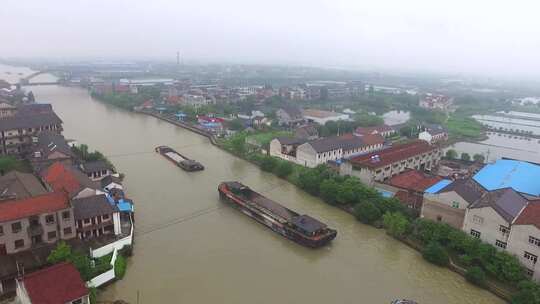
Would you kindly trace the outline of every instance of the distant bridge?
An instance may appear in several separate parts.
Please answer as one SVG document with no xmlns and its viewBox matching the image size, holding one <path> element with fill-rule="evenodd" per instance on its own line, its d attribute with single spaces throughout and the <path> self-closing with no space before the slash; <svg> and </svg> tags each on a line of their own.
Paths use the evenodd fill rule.
<svg viewBox="0 0 540 304">
<path fill-rule="evenodd" d="M 47 85 L 56 85 L 60 82 L 57 81 L 39 82 L 30 82 L 31 79 L 39 75 L 48 73 L 52 72 L 49 70 L 42 70 L 33 73 L 19 80 L 19 85 L 24 86 L 28 86 Z"/>
</svg>

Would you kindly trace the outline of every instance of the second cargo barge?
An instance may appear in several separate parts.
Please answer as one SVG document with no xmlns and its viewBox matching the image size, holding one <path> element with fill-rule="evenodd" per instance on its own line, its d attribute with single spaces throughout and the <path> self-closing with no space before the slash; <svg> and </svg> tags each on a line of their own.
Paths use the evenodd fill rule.
<svg viewBox="0 0 540 304">
<path fill-rule="evenodd" d="M 181 168 L 186 171 L 199 171 L 204 170 L 204 166 L 198 162 L 194 160 L 188 158 L 182 155 L 173 149 L 167 146 L 159 146 L 155 148 L 156 152 L 162 155 L 167 159 Z"/>
</svg>

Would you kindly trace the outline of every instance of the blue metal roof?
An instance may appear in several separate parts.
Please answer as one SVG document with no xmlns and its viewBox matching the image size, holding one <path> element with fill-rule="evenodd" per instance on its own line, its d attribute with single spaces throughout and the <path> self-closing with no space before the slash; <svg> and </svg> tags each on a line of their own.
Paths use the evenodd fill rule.
<svg viewBox="0 0 540 304">
<path fill-rule="evenodd" d="M 493 164 L 488 164 L 473 177 L 473 179 L 489 191 L 510 187 L 518 192 L 536 196 L 540 195 L 540 166 L 523 161 L 502 159 Z"/>
<path fill-rule="evenodd" d="M 446 179 L 443 179 L 438 182 L 425 190 L 424 192 L 427 193 L 433 194 L 438 192 L 438 191 L 442 189 L 451 183 L 451 181 Z"/>
</svg>

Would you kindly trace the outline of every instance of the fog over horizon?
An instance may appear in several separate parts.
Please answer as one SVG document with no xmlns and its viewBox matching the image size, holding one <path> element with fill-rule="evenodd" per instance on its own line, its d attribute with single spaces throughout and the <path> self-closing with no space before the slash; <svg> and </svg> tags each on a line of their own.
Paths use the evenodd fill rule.
<svg viewBox="0 0 540 304">
<path fill-rule="evenodd" d="M 103 0 L 87 1 L 65 0 L 49 1 L 27 0 L 3 0 L 0 7 L 0 22 L 5 34 L 0 50 L 0 58 L 39 58 L 66 59 L 97 58 L 175 60 L 178 50 L 185 62 L 215 62 L 301 65 L 434 72 L 467 73 L 523 78 L 540 77 L 540 19 L 537 15 L 540 8 L 538 1 L 517 0 L 513 1 L 424 1 L 420 0 L 400 1 L 381 0 L 373 1 L 336 0 L 259 1 L 249 0 L 147 1 L 135 0 L 127 1 Z"/>
</svg>

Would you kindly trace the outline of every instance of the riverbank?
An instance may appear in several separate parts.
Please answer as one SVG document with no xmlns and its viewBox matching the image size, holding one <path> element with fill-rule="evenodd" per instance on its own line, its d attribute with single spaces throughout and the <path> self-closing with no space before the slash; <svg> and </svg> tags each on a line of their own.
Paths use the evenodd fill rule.
<svg viewBox="0 0 540 304">
<path fill-rule="evenodd" d="M 212 134 L 205 132 L 185 123 L 150 112 L 140 112 L 138 113 L 149 115 L 197 133 L 208 138 L 212 144 L 236 156 L 255 164 L 264 170 L 271 171 L 280 177 L 290 182 L 311 194 L 319 197 L 328 203 L 354 216 L 361 221 L 376 227 L 385 227 L 387 232 L 407 245 L 421 253 L 424 253 L 426 247 L 430 242 L 421 242 L 417 239 L 412 238 L 405 236 L 406 230 L 413 229 L 410 227 L 404 227 L 398 228 L 398 233 L 390 231 L 391 222 L 385 224 L 382 215 L 388 213 L 402 214 L 402 218 L 396 219 L 403 222 L 403 218 L 410 218 L 405 226 L 409 226 L 418 224 L 406 212 L 397 205 L 390 203 L 385 210 L 379 210 L 379 218 L 375 219 L 371 219 L 372 215 L 366 215 L 366 211 L 361 212 L 360 209 L 349 203 L 341 204 L 327 193 L 313 193 L 321 190 L 311 190 L 305 186 L 302 188 L 302 183 L 299 179 L 300 174 L 299 170 L 312 171 L 315 169 L 307 169 L 302 167 L 291 165 L 292 169 L 284 169 L 282 174 L 272 170 L 272 168 L 278 168 L 288 162 L 277 161 L 270 164 L 264 162 L 269 158 L 255 156 L 252 154 L 240 153 L 218 141 Z M 511 301 L 516 287 L 512 288 L 504 288 L 502 283 L 496 281 L 491 277 L 483 282 L 481 287 L 488 290 L 502 299 L 509 302 Z M 467 269 L 459 265 L 461 262 L 455 261 L 456 255 L 454 251 L 453 255 L 449 255 L 446 263 L 442 265 L 467 278 Z M 383 199 L 373 192 L 363 199 L 369 200 L 376 196 L 376 199 Z M 337 196 L 340 191 L 335 189 L 323 190 Z M 332 186 L 323 185 L 323 181 L 319 181 L 319 187 L 327 188 Z M 461 231 L 457 230 L 451 233 L 458 233 L 463 234 Z M 474 241 L 470 237 L 461 235 L 467 237 L 469 241 Z M 312 179 L 305 184 L 313 183 Z M 516 286 L 518 282 L 513 282 L 512 285 Z M 449 229 L 445 227 L 436 229 Z M 370 204 L 369 208 L 374 207 Z"/>
</svg>

